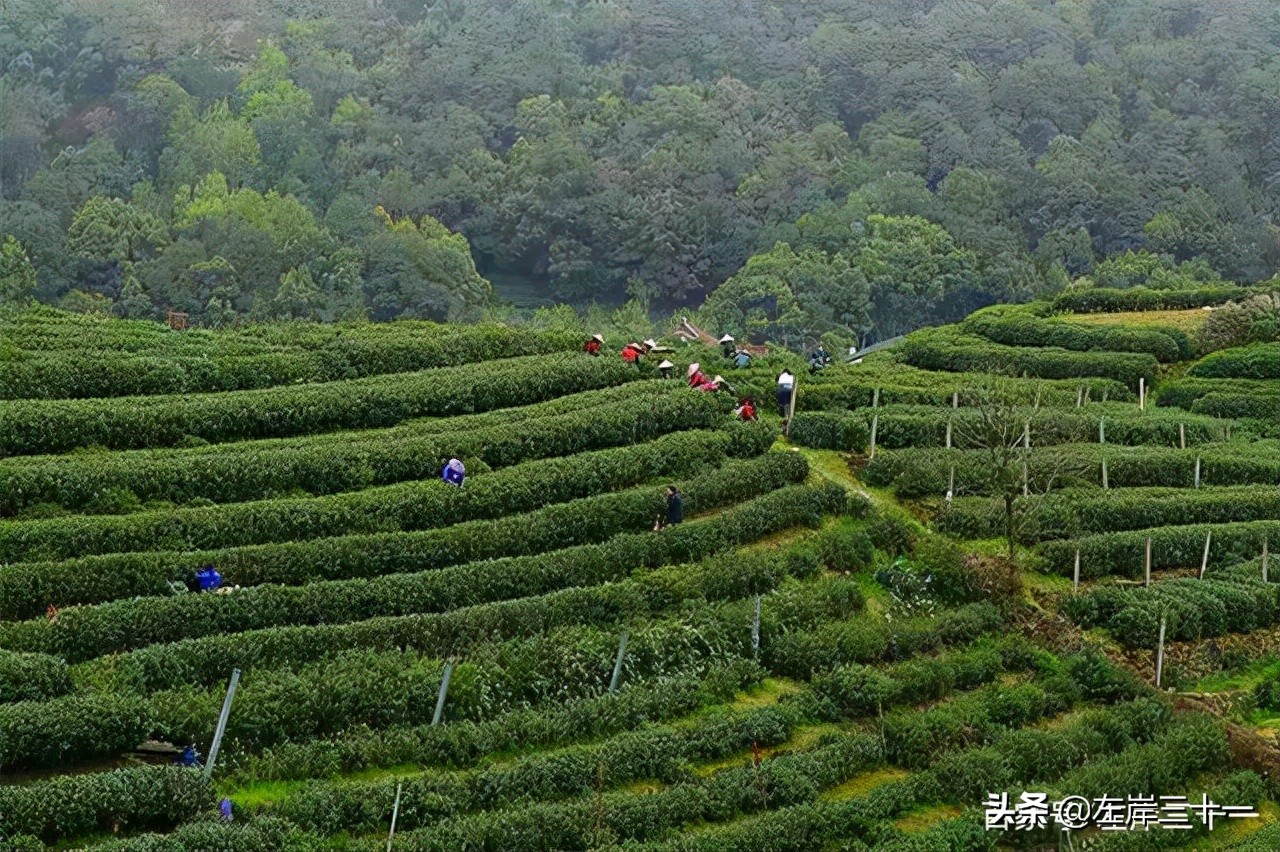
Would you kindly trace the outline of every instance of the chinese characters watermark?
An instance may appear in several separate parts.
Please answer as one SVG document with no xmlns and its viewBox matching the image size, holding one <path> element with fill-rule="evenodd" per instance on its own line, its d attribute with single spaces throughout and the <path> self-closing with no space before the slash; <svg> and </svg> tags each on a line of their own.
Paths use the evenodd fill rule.
<svg viewBox="0 0 1280 852">
<path fill-rule="evenodd" d="M 1024 792 L 1011 805 L 1008 793 L 988 794 L 985 806 L 985 830 L 1014 831 L 1030 831 L 1055 825 L 1061 829 L 1076 830 L 1093 825 L 1104 831 L 1148 830 L 1152 827 L 1191 830 L 1198 825 L 1191 820 L 1194 815 L 1209 831 L 1214 828 L 1215 820 L 1227 818 L 1246 818 L 1259 816 L 1257 811 L 1247 805 L 1218 805 L 1202 794 L 1200 802 L 1191 801 L 1185 796 L 1129 796 L 1124 798 L 1107 796 L 1090 799 L 1080 796 L 1068 796 L 1051 801 L 1046 793 Z"/>
</svg>

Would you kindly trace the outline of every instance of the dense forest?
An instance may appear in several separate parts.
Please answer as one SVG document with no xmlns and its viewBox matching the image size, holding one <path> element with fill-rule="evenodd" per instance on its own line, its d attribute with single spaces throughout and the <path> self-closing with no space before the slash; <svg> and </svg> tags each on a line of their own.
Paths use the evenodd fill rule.
<svg viewBox="0 0 1280 852">
<path fill-rule="evenodd" d="M 704 312 L 722 326 L 875 339 L 958 318 L 985 304 L 1048 295 L 1072 285 L 1187 287 L 1207 281 L 1270 279 L 1280 267 L 1280 6 L 1272 0 L 812 0 L 606 0 L 3 0 L 0 16 L 0 296 L 144 318 L 179 309 L 204 326 L 270 318 L 470 319 L 502 312 L 499 296 L 526 307 L 556 302 Z"/>
</svg>

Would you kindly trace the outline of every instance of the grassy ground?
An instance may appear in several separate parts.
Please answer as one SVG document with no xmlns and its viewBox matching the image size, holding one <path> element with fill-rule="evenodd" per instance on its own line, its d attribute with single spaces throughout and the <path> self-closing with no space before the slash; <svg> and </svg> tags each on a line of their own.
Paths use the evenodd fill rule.
<svg viewBox="0 0 1280 852">
<path fill-rule="evenodd" d="M 1192 335 L 1198 332 L 1210 312 L 1202 309 L 1180 310 L 1079 314 L 1073 314 L 1062 319 L 1071 323 L 1095 325 L 1160 326 L 1176 328 Z"/>
</svg>

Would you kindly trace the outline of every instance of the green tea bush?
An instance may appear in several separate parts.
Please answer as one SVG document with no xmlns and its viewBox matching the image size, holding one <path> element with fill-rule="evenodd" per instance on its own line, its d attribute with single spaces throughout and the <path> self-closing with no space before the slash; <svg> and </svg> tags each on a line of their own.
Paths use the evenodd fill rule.
<svg viewBox="0 0 1280 852">
<path fill-rule="evenodd" d="M 1161 527 L 1088 536 L 1069 541 L 1049 541 L 1036 546 L 1047 570 L 1072 577 L 1075 551 L 1079 548 L 1081 560 L 1081 578 L 1093 578 L 1110 575 L 1142 577 L 1144 569 L 1145 539 L 1152 539 L 1152 569 L 1197 567 L 1201 564 L 1206 536 L 1212 530 L 1209 567 L 1222 567 L 1253 557 L 1261 551 L 1263 540 L 1280 541 L 1280 519 L 1222 524 L 1204 524 Z"/>
<path fill-rule="evenodd" d="M 87 555 L 163 549 L 198 550 L 342 535 L 424 529 L 536 510 L 541 506 L 605 493 L 661 478 L 685 476 L 737 454 L 760 455 L 769 449 L 774 433 L 769 427 L 743 428 L 735 425 L 732 431 L 691 431 L 664 436 L 650 443 L 524 463 L 486 475 L 472 476 L 461 491 L 436 478 L 331 496 L 248 502 L 215 507 L 156 511 L 116 516 L 79 516 L 20 522 L 0 522 L 0 561 L 49 561 Z"/>
<path fill-rule="evenodd" d="M 1190 409 L 1193 413 L 1226 419 L 1240 419 L 1249 418 L 1274 421 L 1280 411 L 1280 392 L 1274 391 L 1262 394 L 1240 394 L 1225 392 L 1211 392 L 1198 397 L 1192 404 Z"/>
<path fill-rule="evenodd" d="M 1258 343 L 1247 346 L 1221 350 L 1208 355 L 1190 368 L 1187 375 L 1204 378 L 1224 378 L 1270 380 L 1280 379 L 1280 343 Z"/>
<path fill-rule="evenodd" d="M 1077 351 L 1104 351 L 1146 353 L 1166 363 L 1193 358 L 1191 341 L 1183 333 L 1140 327 L 1084 325 L 1043 318 L 1043 312 L 1021 306 L 1015 307 L 999 306 L 978 311 L 962 322 L 960 328 L 1001 344 L 1024 347 L 1056 347 Z"/>
<path fill-rule="evenodd" d="M 54 563 L 14 563 L 0 573 L 0 615 L 7 618 L 35 616 L 49 604 L 94 603 L 132 596 L 171 594 L 169 584 L 206 563 L 215 562 L 227 583 L 254 585 L 266 583 L 300 584 L 319 579 L 336 579 L 416 572 L 500 556 L 530 554 L 604 540 L 618 533 L 648 529 L 665 506 L 659 488 L 641 488 L 549 506 L 534 512 L 485 521 L 471 521 L 437 530 L 346 536 L 299 542 L 275 543 L 192 553 L 161 552 L 100 555 Z M 682 484 L 687 515 L 723 506 L 803 480 L 809 471 L 804 458 L 794 453 L 771 453 L 752 460 L 734 462 Z"/>
<path fill-rule="evenodd" d="M 1164 290 L 1136 287 L 1122 289 L 1104 288 L 1081 288 L 1068 290 L 1057 296 L 1052 304 L 1054 310 L 1081 313 L 1108 313 L 1138 311 L 1179 310 L 1218 305 L 1269 292 L 1268 286 L 1246 287 L 1231 285 L 1216 285 L 1190 290 Z"/>
<path fill-rule="evenodd" d="M 1280 600 L 1275 585 L 1256 579 L 1219 580 L 1210 575 L 1204 579 L 1177 579 L 1158 582 L 1149 587 L 1135 588 L 1104 586 L 1068 599 L 1064 605 L 1065 612 L 1082 627 L 1107 627 L 1118 641 L 1131 648 L 1149 648 L 1156 644 L 1161 615 L 1167 616 L 1167 638 L 1176 641 L 1192 641 L 1233 632 L 1248 632 L 1280 622 Z"/>
<path fill-rule="evenodd" d="M 716 426 L 724 421 L 730 402 L 721 395 L 687 393 L 655 382 L 636 382 L 627 386 L 583 393 L 510 411 L 408 423 L 386 429 L 233 443 L 195 448 L 117 452 L 78 452 L 67 455 L 0 459 L 0 506 L 7 514 L 41 502 L 89 510 L 112 490 L 128 492 L 135 499 L 188 503 L 198 498 L 224 503 L 268 498 L 295 490 L 327 494 L 438 476 L 442 459 L 458 456 L 469 464 L 484 463 L 496 468 L 536 459 L 647 441 L 670 432 Z"/>
<path fill-rule="evenodd" d="M 214 806 L 214 796 L 210 783 L 199 769 L 172 767 L 136 767 L 105 772 L 57 776 L 24 784 L 0 786 L 0 836 L 7 837 L 22 833 L 33 835 L 50 844 L 92 834 L 113 831 L 168 830 Z"/>
<path fill-rule="evenodd" d="M 619 384 L 642 377 L 634 367 L 615 359 L 596 359 L 576 354 L 555 358 L 541 356 L 344 381 L 212 394 L 90 400 L 8 402 L 0 411 L 0 451 L 13 455 L 65 452 L 74 448 L 100 445 L 114 449 L 175 446 L 189 435 L 214 443 L 257 438 L 289 436 L 319 431 L 389 426 L 414 417 L 454 415 L 536 402 L 565 394 Z"/>
<path fill-rule="evenodd" d="M 0 705 L 0 764 L 10 769 L 56 767 L 132 749 L 142 742 L 148 730 L 148 710 L 144 701 L 134 696 L 119 694 L 104 695 L 70 695 L 45 701 L 26 701 Z"/>
<path fill-rule="evenodd" d="M 832 412 L 801 411 L 794 414 L 790 424 L 789 439 L 799 445 L 823 449 L 832 449 L 850 452 L 863 452 L 869 444 L 870 431 L 865 418 L 855 414 Z"/>
<path fill-rule="evenodd" d="M 1271 486 L 1222 486 L 1198 489 L 1122 488 L 1104 491 L 1093 489 L 1071 489 L 1049 495 L 1038 506 L 1022 536 L 1024 543 L 1079 535 L 1198 523 L 1223 523 L 1272 519 L 1280 516 L 1280 491 Z M 961 497 L 953 500 L 934 520 L 936 530 L 961 538 L 977 539 L 997 537 L 1003 534 L 1004 510 L 1001 500 L 976 497 Z"/>
<path fill-rule="evenodd" d="M 1252 379 L 1215 379 L 1194 377 L 1174 379 L 1160 384 L 1156 402 L 1157 406 L 1166 407 L 1177 407 L 1190 411 L 1195 401 L 1201 397 L 1211 393 L 1224 393 L 1240 396 L 1275 393 L 1275 386 L 1274 382 Z"/>
<path fill-rule="evenodd" d="M 40 701 L 63 695 L 71 690 L 71 683 L 65 660 L 50 655 L 31 653 L 17 653 L 0 649 L 0 704 L 21 701 Z"/>
<path fill-rule="evenodd" d="M 957 372 L 995 372 L 1055 379 L 1094 376 L 1113 379 L 1131 388 L 1137 388 L 1139 378 L 1145 378 L 1148 386 L 1154 381 L 1158 362 L 1149 354 L 1113 352 L 1077 352 L 1061 349 L 1006 346 L 963 333 L 952 327 L 922 329 L 909 335 L 898 351 L 898 355 L 904 362 L 923 369 Z"/>
</svg>

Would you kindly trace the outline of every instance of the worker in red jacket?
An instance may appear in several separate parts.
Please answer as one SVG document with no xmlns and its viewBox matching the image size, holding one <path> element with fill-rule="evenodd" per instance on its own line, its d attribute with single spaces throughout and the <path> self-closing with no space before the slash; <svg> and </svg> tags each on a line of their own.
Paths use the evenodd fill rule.
<svg viewBox="0 0 1280 852">
<path fill-rule="evenodd" d="M 735 409 L 735 413 L 742 421 L 755 421 L 758 419 L 756 410 L 750 398 L 745 398 L 740 401 L 739 406 Z"/>
<path fill-rule="evenodd" d="M 640 344 L 634 343 L 628 343 L 621 351 L 621 356 L 624 361 L 631 364 L 638 364 L 644 352 Z"/>
<path fill-rule="evenodd" d="M 721 379 L 718 375 L 715 379 L 709 379 L 701 372 L 699 363 L 695 362 L 688 367 L 687 374 L 689 385 L 692 389 L 702 391 L 715 391 L 719 389 Z"/>
<path fill-rule="evenodd" d="M 583 350 L 594 357 L 598 357 L 602 349 L 604 340 L 601 334 L 594 334 L 584 345 Z"/>
</svg>

